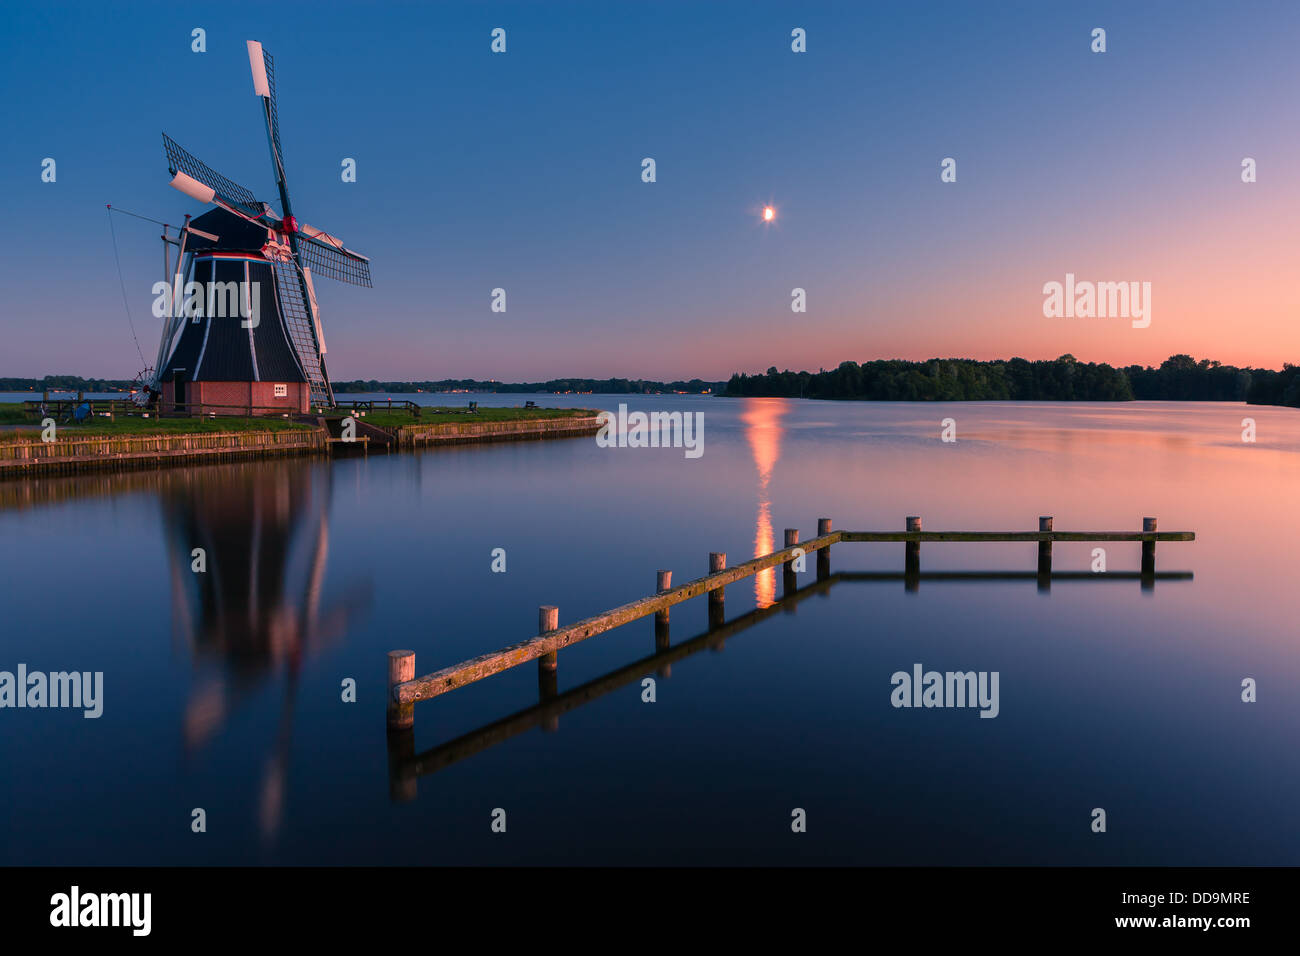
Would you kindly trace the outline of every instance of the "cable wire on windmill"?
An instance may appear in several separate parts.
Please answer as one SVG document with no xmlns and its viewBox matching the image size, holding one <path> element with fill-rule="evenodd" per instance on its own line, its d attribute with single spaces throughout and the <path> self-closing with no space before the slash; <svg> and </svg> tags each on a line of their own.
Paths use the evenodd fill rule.
<svg viewBox="0 0 1300 956">
<path fill-rule="evenodd" d="M 110 231 L 112 238 L 115 262 L 117 269 L 124 304 L 133 340 L 136 346 L 142 366 L 146 363 L 135 329 L 129 306 L 129 302 L 121 266 L 118 245 L 112 216 L 113 208 L 110 204 L 106 204 L 106 209 L 110 226 Z M 137 215 L 137 218 L 146 218 Z"/>
</svg>

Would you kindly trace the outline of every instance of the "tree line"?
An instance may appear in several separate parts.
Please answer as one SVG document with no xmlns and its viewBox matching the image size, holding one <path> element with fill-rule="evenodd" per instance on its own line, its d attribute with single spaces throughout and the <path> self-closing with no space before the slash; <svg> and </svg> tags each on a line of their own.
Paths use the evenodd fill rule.
<svg viewBox="0 0 1300 956">
<path fill-rule="evenodd" d="M 778 371 L 774 366 L 761 375 L 734 374 L 721 394 L 732 396 L 765 396 L 892 401 L 977 401 L 981 400 L 1074 401 L 1182 400 L 1242 401 L 1254 404 L 1282 404 L 1300 407 L 1300 366 L 1285 365 L 1282 371 L 1236 367 L 1181 354 L 1172 356 L 1157 367 L 1114 367 L 1105 363 L 1083 363 L 1068 353 L 1056 359 L 1032 361 L 1020 358 L 1006 360 L 932 359 L 927 361 L 883 360 L 841 363 L 836 369 L 811 372 Z"/>
<path fill-rule="evenodd" d="M 0 378 L 0 391 L 11 392 L 27 391 L 42 392 L 47 389 L 53 391 L 111 392 L 118 391 L 129 391 L 133 384 L 131 379 L 122 380 L 90 378 L 72 375 L 48 375 L 41 378 Z"/>
</svg>

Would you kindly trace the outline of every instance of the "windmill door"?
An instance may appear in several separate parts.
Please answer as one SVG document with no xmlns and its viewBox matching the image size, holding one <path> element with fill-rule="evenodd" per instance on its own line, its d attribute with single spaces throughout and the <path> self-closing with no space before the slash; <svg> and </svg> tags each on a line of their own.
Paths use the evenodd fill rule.
<svg viewBox="0 0 1300 956">
<path fill-rule="evenodd" d="M 174 402 L 177 411 L 189 411 L 185 406 L 188 404 L 188 384 L 186 372 L 179 370 L 174 373 Z"/>
</svg>

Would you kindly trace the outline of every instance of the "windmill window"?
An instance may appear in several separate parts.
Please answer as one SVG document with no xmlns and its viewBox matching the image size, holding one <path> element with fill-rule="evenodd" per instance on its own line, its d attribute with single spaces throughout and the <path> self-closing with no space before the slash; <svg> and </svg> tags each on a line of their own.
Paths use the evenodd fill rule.
<svg viewBox="0 0 1300 956">
<path fill-rule="evenodd" d="M 280 398 L 283 397 L 287 397 L 287 384 L 274 384 L 274 397 Z"/>
</svg>

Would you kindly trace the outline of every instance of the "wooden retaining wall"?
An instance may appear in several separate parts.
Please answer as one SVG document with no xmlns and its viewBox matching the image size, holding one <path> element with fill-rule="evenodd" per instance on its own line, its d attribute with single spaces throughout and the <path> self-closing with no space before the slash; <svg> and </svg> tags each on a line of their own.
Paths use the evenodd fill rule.
<svg viewBox="0 0 1300 956">
<path fill-rule="evenodd" d="M 147 467 L 200 460 L 223 460 L 326 452 L 328 435 L 322 430 L 295 429 L 279 431 L 225 432 L 167 435 L 64 438 L 48 443 L 40 441 L 0 443 L 0 477 L 24 477 L 84 471 L 89 469 Z"/>
<path fill-rule="evenodd" d="M 78 473 L 101 469 L 121 470 L 202 461 L 215 461 L 302 454 L 322 454 L 352 450 L 334 434 L 336 420 L 314 419 L 318 427 L 308 430 L 194 433 L 190 434 L 62 437 L 56 442 L 24 441 L 0 444 L 0 478 Z M 383 429 L 358 420 L 357 448 L 415 449 L 420 446 L 569 437 L 596 434 L 600 428 L 600 419 L 595 414 L 572 418 L 442 423 L 430 422 Z"/>
</svg>

